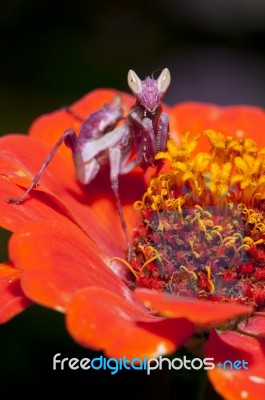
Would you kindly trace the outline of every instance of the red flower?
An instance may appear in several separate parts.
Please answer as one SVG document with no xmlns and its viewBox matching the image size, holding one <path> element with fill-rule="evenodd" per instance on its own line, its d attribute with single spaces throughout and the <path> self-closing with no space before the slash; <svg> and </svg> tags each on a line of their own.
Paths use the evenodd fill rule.
<svg viewBox="0 0 265 400">
<path fill-rule="evenodd" d="M 9 243 L 10 263 L 0 267 L 0 321 L 5 322 L 33 302 L 46 306 L 65 313 L 67 328 L 76 341 L 87 347 L 104 351 L 108 357 L 153 357 L 163 354 L 171 354 L 189 339 L 198 328 L 211 331 L 205 349 L 205 354 L 217 363 L 226 360 L 247 359 L 249 369 L 230 371 L 218 368 L 209 371 L 209 376 L 216 390 L 226 399 L 263 399 L 265 395 L 265 375 L 263 370 L 265 343 L 264 313 L 261 309 L 253 315 L 254 310 L 251 304 L 220 302 L 201 299 L 196 300 L 139 287 L 133 292 L 126 268 L 121 262 L 110 262 L 112 257 L 124 257 L 126 245 L 109 180 L 108 169 L 102 171 L 88 187 L 82 187 L 76 182 L 71 157 L 67 148 L 62 146 L 45 172 L 38 186 L 21 205 L 9 205 L 5 199 L 18 197 L 29 184 L 54 143 L 66 128 L 72 128 L 78 133 L 80 122 L 64 111 L 57 111 L 51 114 L 43 116 L 33 123 L 28 136 L 18 135 L 7 135 L 0 139 L 1 187 L 0 220 L 2 227 L 14 232 Z M 196 134 L 207 129 L 216 129 L 226 135 L 247 135 L 262 146 L 264 140 L 261 134 L 265 127 L 265 117 L 263 111 L 254 107 L 238 106 L 223 108 L 208 104 L 184 103 L 168 109 L 171 120 L 171 137 L 176 139 L 188 129 Z M 137 170 L 120 178 L 120 195 L 129 232 L 133 231 L 140 214 L 131 205 L 142 196 L 147 187 L 141 171 Z M 98 90 L 89 94 L 72 106 L 73 111 L 84 117 L 113 97 L 117 92 L 110 90 Z M 209 270 L 204 276 L 200 275 L 201 288 L 207 288 L 212 283 Z M 135 100 L 124 92 L 122 101 L 129 107 Z M 223 330 L 223 324 L 231 319 L 234 323 L 233 330 Z M 264 286 L 260 286 L 261 293 L 255 293 L 255 299 L 259 297 L 262 305 L 264 300 Z M 254 272 L 264 281 L 261 270 L 265 265 L 260 263 Z M 253 272 L 250 265 L 243 270 Z M 253 316 L 247 322 L 243 320 L 249 315 Z M 243 318 L 242 323 L 237 322 L 239 317 Z M 201 149 L 206 148 L 203 141 Z"/>
</svg>

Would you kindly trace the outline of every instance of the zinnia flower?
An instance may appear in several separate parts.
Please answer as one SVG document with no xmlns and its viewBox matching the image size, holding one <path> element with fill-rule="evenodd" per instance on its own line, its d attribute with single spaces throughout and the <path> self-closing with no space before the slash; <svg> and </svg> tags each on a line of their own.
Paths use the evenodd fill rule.
<svg viewBox="0 0 265 400">
<path fill-rule="evenodd" d="M 33 302 L 66 313 L 66 325 L 73 338 L 83 346 L 102 351 L 109 357 L 154 357 L 173 353 L 191 338 L 208 338 L 204 348 L 206 357 L 213 357 L 216 364 L 229 360 L 246 360 L 249 369 L 226 369 L 217 367 L 207 372 L 215 388 L 225 399 L 265 399 L 265 311 L 264 274 L 265 236 L 265 150 L 260 147 L 264 141 L 265 116 L 262 110 L 253 107 L 239 106 L 221 108 L 210 104 L 184 103 L 166 109 L 170 116 L 170 138 L 165 152 L 157 154 L 157 158 L 165 160 L 165 167 L 159 176 L 144 176 L 140 169 L 120 178 L 120 195 L 126 220 L 133 244 L 132 260 L 126 260 L 126 245 L 109 180 L 109 168 L 102 171 L 89 186 L 83 187 L 76 182 L 69 149 L 62 146 L 45 172 L 38 187 L 19 205 L 8 204 L 7 198 L 17 198 L 28 186 L 53 145 L 66 128 L 73 128 L 77 133 L 81 122 L 63 110 L 42 116 L 33 123 L 27 135 L 7 135 L 0 139 L 1 185 L 0 219 L 2 227 L 14 232 L 9 242 L 10 261 L 0 266 L 0 321 L 5 322 Z M 76 114 L 84 117 L 114 97 L 114 90 L 98 90 L 89 94 L 71 107 Z M 129 107 L 135 99 L 122 92 L 123 104 Z"/>
</svg>

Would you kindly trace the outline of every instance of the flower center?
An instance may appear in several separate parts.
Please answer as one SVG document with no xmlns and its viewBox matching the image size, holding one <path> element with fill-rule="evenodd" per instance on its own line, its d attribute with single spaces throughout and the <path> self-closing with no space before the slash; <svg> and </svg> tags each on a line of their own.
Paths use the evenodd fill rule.
<svg viewBox="0 0 265 400">
<path fill-rule="evenodd" d="M 257 311 L 265 307 L 265 153 L 265 149 L 259 149 L 253 140 L 224 137 L 221 133 L 209 130 L 203 133 L 208 137 L 210 145 L 207 153 L 195 151 L 201 135 L 190 138 L 188 131 L 182 138 L 180 146 L 170 139 L 167 144 L 167 151 L 158 153 L 156 158 L 166 160 L 168 168 L 158 176 L 152 178 L 150 184 L 141 201 L 137 201 L 134 206 L 139 212 L 141 217 L 133 238 L 133 255 L 131 261 L 131 267 L 136 279 L 136 286 L 170 292 L 176 295 L 239 303 L 254 306 Z"/>
</svg>

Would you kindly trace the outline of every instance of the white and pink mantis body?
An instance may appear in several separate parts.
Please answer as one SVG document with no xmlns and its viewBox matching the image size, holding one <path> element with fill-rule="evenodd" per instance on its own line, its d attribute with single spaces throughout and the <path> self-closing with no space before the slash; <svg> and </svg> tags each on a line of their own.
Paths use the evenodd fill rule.
<svg viewBox="0 0 265 400">
<path fill-rule="evenodd" d="M 23 202 L 32 189 L 38 184 L 43 173 L 63 141 L 71 149 L 75 167 L 76 177 L 79 182 L 85 185 L 89 184 L 96 176 L 103 164 L 110 163 L 110 176 L 111 186 L 115 196 L 118 211 L 128 247 L 128 254 L 130 254 L 130 242 L 119 196 L 119 175 L 127 174 L 139 164 L 145 170 L 150 166 L 156 166 L 155 155 L 165 149 L 169 128 L 169 117 L 167 113 L 163 112 L 161 102 L 170 84 L 170 71 L 165 67 L 157 79 L 148 76 L 142 81 L 131 69 L 128 73 L 128 84 L 136 99 L 135 105 L 130 110 L 123 122 L 117 126 L 118 122 L 122 120 L 124 112 L 121 106 L 121 99 L 118 95 L 111 101 L 98 110 L 89 115 L 82 122 L 78 137 L 72 128 L 64 132 L 50 152 L 36 175 L 29 186 L 21 196 L 15 199 L 9 199 L 8 203 L 17 204 Z"/>
</svg>

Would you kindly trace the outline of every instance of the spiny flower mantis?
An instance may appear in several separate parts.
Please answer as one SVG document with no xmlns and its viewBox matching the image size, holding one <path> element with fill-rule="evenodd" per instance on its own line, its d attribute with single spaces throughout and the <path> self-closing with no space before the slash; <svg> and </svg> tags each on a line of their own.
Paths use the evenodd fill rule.
<svg viewBox="0 0 265 400">
<path fill-rule="evenodd" d="M 144 171 L 150 166 L 156 167 L 155 155 L 159 152 L 165 150 L 169 127 L 169 117 L 167 113 L 163 112 L 161 102 L 170 84 L 170 71 L 165 67 L 157 79 L 149 76 L 142 81 L 132 69 L 128 71 L 128 84 L 136 100 L 125 119 L 124 111 L 121 105 L 121 98 L 118 94 L 108 103 L 104 104 L 102 108 L 92 113 L 82 120 L 80 131 L 78 137 L 73 129 L 67 129 L 62 135 L 52 149 L 29 186 L 22 195 L 14 199 L 8 199 L 8 203 L 17 204 L 23 202 L 32 189 L 38 184 L 42 175 L 58 149 L 63 142 L 71 149 L 75 167 L 76 177 L 79 182 L 85 185 L 89 184 L 95 177 L 103 164 L 110 163 L 110 176 L 111 186 L 115 196 L 117 207 L 128 248 L 128 254 L 130 259 L 130 241 L 119 195 L 119 175 L 127 174 L 140 164 Z M 72 113 L 75 118 L 81 118 Z"/>
</svg>

